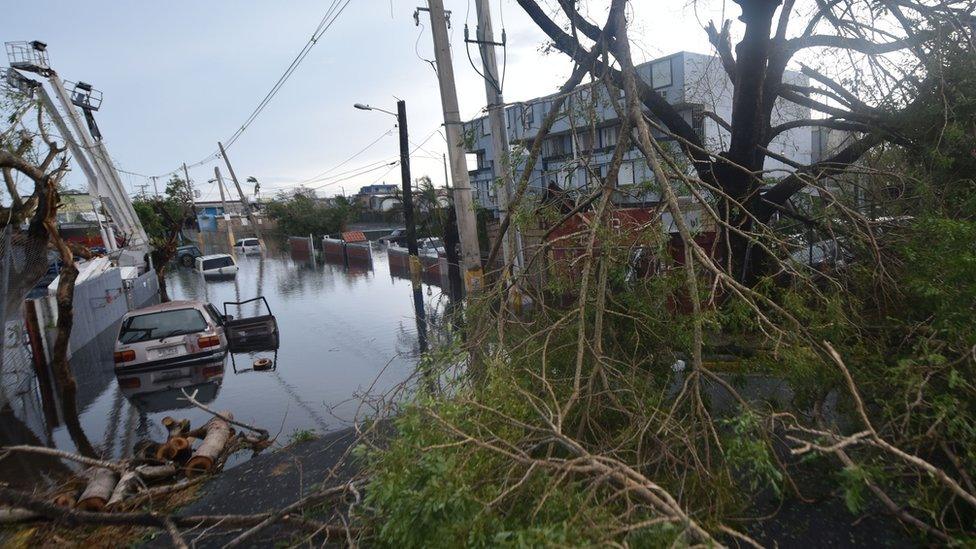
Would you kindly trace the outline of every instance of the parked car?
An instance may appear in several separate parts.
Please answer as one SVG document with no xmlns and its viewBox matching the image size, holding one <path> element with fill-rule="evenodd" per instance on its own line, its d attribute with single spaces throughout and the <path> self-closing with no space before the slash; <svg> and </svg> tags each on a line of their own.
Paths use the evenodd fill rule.
<svg viewBox="0 0 976 549">
<path fill-rule="evenodd" d="M 234 275 L 237 273 L 238 269 L 233 257 L 227 254 L 213 254 L 196 258 L 196 270 L 205 276 Z"/>
<path fill-rule="evenodd" d="M 236 241 L 234 245 L 234 248 L 244 254 L 260 254 L 261 250 L 260 241 L 256 238 L 243 238 Z"/>
<path fill-rule="evenodd" d="M 177 262 L 186 267 L 192 267 L 196 258 L 203 255 L 196 245 L 185 245 L 177 248 L 176 255 Z"/>
<path fill-rule="evenodd" d="M 161 390 L 194 380 L 202 382 L 223 374 L 223 363 L 228 346 L 224 325 L 227 318 L 212 305 L 201 301 L 173 301 L 129 312 L 123 316 L 114 351 L 115 372 L 121 388 L 128 391 L 145 390 Z"/>
<path fill-rule="evenodd" d="M 439 238 L 428 237 L 418 240 L 418 251 L 420 255 L 429 255 L 436 256 L 445 252 L 445 247 L 443 241 Z"/>
<path fill-rule="evenodd" d="M 846 240 L 841 237 L 809 243 L 791 254 L 792 260 L 796 262 L 821 271 L 832 269 L 842 268 L 853 259 L 853 255 L 847 246 Z"/>
<path fill-rule="evenodd" d="M 393 230 L 390 234 L 381 237 L 377 240 L 383 243 L 391 243 L 396 244 L 401 246 L 406 244 L 406 236 L 407 232 L 405 228 L 398 228 Z"/>
</svg>

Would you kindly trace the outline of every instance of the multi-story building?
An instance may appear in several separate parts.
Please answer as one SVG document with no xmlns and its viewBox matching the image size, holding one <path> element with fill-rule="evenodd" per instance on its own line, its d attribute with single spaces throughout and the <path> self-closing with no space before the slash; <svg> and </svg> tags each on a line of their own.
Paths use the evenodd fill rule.
<svg viewBox="0 0 976 549">
<path fill-rule="evenodd" d="M 620 122 L 603 83 L 581 85 L 572 92 L 563 105 L 563 111 L 544 140 L 541 155 L 530 177 L 530 189 L 537 193 L 553 184 L 566 191 L 595 186 L 599 177 L 605 176 L 619 136 Z M 710 152 L 717 153 L 727 148 L 730 133 L 705 113 L 713 113 L 725 121 L 731 120 L 733 87 L 718 57 L 687 52 L 680 52 L 636 66 L 637 74 L 671 103 L 697 131 Z M 469 172 L 476 200 L 481 206 L 498 211 L 496 162 L 487 118 L 483 117 L 464 123 L 467 152 L 477 157 L 477 166 Z M 524 157 L 557 96 L 553 95 L 512 104 L 505 109 L 517 182 Z M 654 180 L 637 148 L 632 146 L 624 155 L 617 179 L 617 202 L 636 204 L 658 202 L 659 196 L 642 184 Z M 801 165 L 811 161 L 812 136 L 809 127 L 801 127 L 781 133 L 768 148 L 773 152 Z M 772 121 L 774 125 L 788 120 L 810 118 L 810 110 L 782 101 L 776 106 Z M 766 159 L 766 177 L 780 178 L 791 172 L 778 160 Z M 800 73 L 787 71 L 784 80 L 799 85 L 808 85 L 808 79 Z M 671 141 L 670 137 L 656 132 L 657 139 L 663 142 Z"/>
<path fill-rule="evenodd" d="M 389 211 L 398 205 L 400 201 L 397 194 L 399 189 L 399 185 L 382 183 L 383 184 L 374 184 L 361 187 L 358 193 L 354 195 L 353 200 L 369 210 L 376 211 Z"/>
</svg>

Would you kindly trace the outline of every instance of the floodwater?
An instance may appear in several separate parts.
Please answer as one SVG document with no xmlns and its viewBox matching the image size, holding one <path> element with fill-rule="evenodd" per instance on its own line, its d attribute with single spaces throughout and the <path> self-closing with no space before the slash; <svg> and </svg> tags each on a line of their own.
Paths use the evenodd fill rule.
<svg viewBox="0 0 976 549">
<path fill-rule="evenodd" d="M 412 376 L 422 342 L 419 336 L 414 296 L 408 278 L 392 277 L 385 250 L 374 244 L 371 264 L 347 266 L 278 251 L 238 258 L 239 273 L 231 279 L 207 280 L 190 269 L 174 267 L 167 278 L 170 298 L 207 300 L 221 310 L 224 301 L 241 301 L 264 295 L 280 327 L 280 348 L 275 351 L 236 354 L 225 359 L 223 375 L 186 388 L 213 409 L 230 411 L 238 419 L 279 434 L 278 442 L 285 445 L 294 433 L 306 430 L 322 433 L 344 427 L 355 415 L 363 392 L 382 393 Z M 81 427 L 89 440 L 106 456 L 128 456 L 135 442 L 143 438 L 164 439 L 167 434 L 159 421 L 164 417 L 189 418 L 194 425 L 201 425 L 210 416 L 186 403 L 179 388 L 138 395 L 118 388 L 111 357 L 115 334 L 113 329 L 71 358 L 78 386 Z M 39 383 L 34 383 L 1 412 L 0 444 L 39 444 L 73 451 L 76 445 Z M 53 460 L 11 456 L 0 462 L 0 480 L 29 485 L 57 470 L 64 467 Z M 423 299 L 427 326 L 435 326 L 448 301 L 446 290 L 424 283 Z M 263 314 L 263 306 L 258 302 L 227 310 L 236 317 Z M 275 364 L 271 371 L 254 371 L 251 366 L 256 358 L 271 358 Z M 437 338 L 440 329 L 427 327 L 424 336 Z M 200 379 L 188 379 L 173 385 L 196 383 Z"/>
</svg>

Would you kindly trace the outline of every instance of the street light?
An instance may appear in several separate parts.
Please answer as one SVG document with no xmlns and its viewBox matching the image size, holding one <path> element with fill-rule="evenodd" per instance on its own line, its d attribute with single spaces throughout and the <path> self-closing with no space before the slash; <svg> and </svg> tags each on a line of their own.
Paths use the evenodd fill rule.
<svg viewBox="0 0 976 549">
<path fill-rule="evenodd" d="M 360 103 L 355 103 L 353 107 L 360 110 L 371 111 L 377 111 L 385 113 L 398 118 L 399 123 L 399 115 L 390 111 L 383 109 Z"/>
<path fill-rule="evenodd" d="M 397 100 L 397 113 L 359 103 L 354 103 L 354 108 L 359 110 L 376 111 L 382 112 L 396 117 L 399 130 L 400 157 L 404 218 L 404 222 L 407 233 L 407 241 L 412 281 L 415 292 L 420 290 L 420 266 L 413 209 L 411 181 L 409 162 L 409 148 L 405 101 Z"/>
</svg>

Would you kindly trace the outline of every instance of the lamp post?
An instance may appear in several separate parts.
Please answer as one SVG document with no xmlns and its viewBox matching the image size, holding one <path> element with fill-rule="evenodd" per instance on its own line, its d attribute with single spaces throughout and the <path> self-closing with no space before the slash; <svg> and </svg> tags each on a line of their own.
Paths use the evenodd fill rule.
<svg viewBox="0 0 976 549">
<path fill-rule="evenodd" d="M 359 103 L 354 104 L 355 109 L 368 110 L 383 112 L 396 118 L 399 132 L 400 157 L 404 219 L 412 282 L 414 290 L 420 290 L 420 276 L 421 266 L 418 251 L 415 222 L 413 213 L 412 187 L 409 162 L 409 148 L 405 101 L 398 100 L 396 113 L 379 108 Z"/>
</svg>

